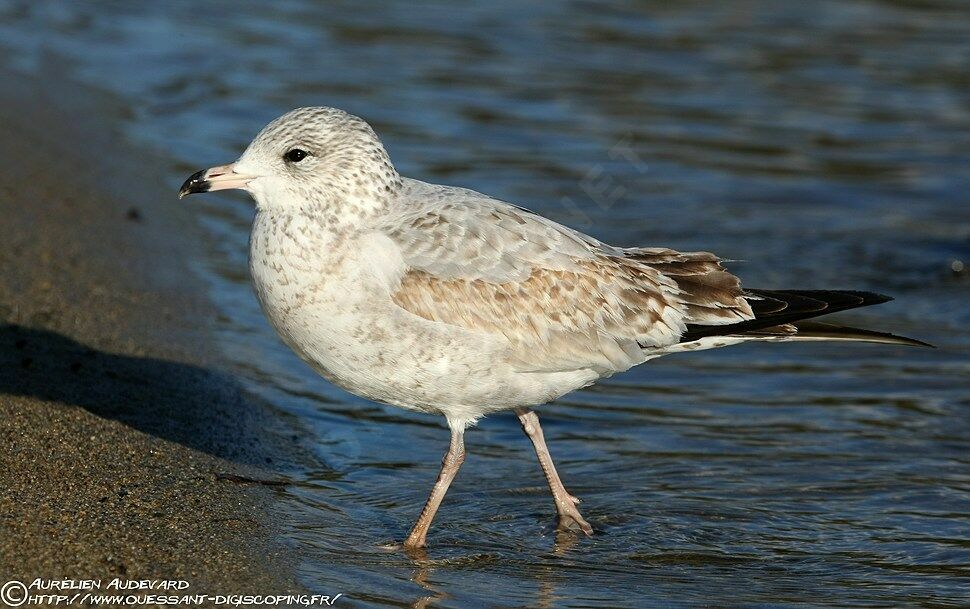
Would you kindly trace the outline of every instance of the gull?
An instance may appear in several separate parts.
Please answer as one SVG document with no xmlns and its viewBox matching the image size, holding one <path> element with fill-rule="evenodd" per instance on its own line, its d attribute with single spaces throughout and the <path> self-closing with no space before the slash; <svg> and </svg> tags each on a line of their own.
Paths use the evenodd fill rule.
<svg viewBox="0 0 970 609">
<path fill-rule="evenodd" d="M 227 189 L 245 189 L 256 202 L 248 255 L 252 282 L 263 311 L 284 342 L 325 379 L 357 395 L 413 411 L 445 416 L 452 437 L 432 492 L 404 544 L 407 549 L 424 548 L 431 522 L 465 458 L 464 431 L 485 415 L 511 409 L 531 441 L 554 500 L 560 528 L 594 532 L 559 477 L 533 408 L 659 356 L 755 341 L 836 340 L 921 345 L 926 343 L 885 333 L 817 322 L 820 315 L 886 302 L 890 297 L 862 291 L 745 289 L 713 253 L 638 247 L 615 247 L 512 204 L 467 189 L 431 184 L 399 175 L 373 128 L 360 118 L 331 107 L 298 108 L 274 120 L 259 133 L 236 162 L 196 172 L 182 185 L 178 196 Z"/>
</svg>

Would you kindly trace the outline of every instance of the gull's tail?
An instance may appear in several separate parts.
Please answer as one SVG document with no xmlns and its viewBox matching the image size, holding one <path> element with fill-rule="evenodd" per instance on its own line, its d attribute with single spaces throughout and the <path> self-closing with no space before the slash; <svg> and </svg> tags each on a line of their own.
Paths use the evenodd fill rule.
<svg viewBox="0 0 970 609">
<path fill-rule="evenodd" d="M 810 320 L 816 317 L 850 309 L 889 302 L 891 297 L 870 292 L 823 290 L 746 290 L 745 295 L 755 315 L 754 319 L 727 325 L 688 325 L 687 330 L 681 338 L 681 343 L 694 342 L 708 337 L 721 336 L 768 340 L 774 339 L 791 340 L 842 340 L 933 347 L 925 342 L 882 332 L 829 324 Z"/>
</svg>

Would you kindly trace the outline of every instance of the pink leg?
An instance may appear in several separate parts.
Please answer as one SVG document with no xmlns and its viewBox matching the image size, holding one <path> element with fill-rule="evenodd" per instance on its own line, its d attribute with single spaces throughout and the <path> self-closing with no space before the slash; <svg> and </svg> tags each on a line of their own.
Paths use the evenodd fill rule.
<svg viewBox="0 0 970 609">
<path fill-rule="evenodd" d="M 592 535 L 592 528 L 581 515 L 576 506 L 580 501 L 568 493 L 564 487 L 555 468 L 552 458 L 546 445 L 538 417 L 531 409 L 518 407 L 515 411 L 526 434 L 531 439 L 539 462 L 555 501 L 559 519 L 559 528 L 578 528 L 587 535 Z"/>
<path fill-rule="evenodd" d="M 410 534 L 404 544 L 405 548 L 411 549 L 422 548 L 426 546 L 426 537 L 434 517 L 449 487 L 465 458 L 465 453 L 463 439 L 463 431 L 452 429 L 451 443 L 448 451 L 442 461 L 442 467 L 431 494 Z"/>
</svg>

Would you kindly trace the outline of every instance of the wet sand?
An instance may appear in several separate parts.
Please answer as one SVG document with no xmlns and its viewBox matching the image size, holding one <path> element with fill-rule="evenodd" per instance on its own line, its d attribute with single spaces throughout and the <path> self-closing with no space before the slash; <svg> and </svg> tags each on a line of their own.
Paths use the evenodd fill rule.
<svg viewBox="0 0 970 609">
<path fill-rule="evenodd" d="M 115 128 L 121 110 L 109 97 L 68 84 L 59 74 L 42 82 L 4 72 L 0 104 L 0 330 L 0 573 L 6 578 L 176 578 L 190 581 L 189 592 L 213 594 L 236 592 L 279 594 L 294 590 L 290 551 L 275 541 L 273 486 L 240 482 L 235 476 L 270 480 L 286 469 L 293 437 L 261 403 L 245 396 L 232 378 L 220 372 L 212 325 L 216 314 L 189 268 L 196 237 L 188 211 L 153 171 L 151 156 L 118 136 Z"/>
</svg>

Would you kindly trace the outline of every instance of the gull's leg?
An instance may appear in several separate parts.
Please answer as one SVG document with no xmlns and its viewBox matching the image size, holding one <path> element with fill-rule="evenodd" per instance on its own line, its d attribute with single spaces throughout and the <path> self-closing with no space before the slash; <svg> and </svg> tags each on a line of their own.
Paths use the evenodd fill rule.
<svg viewBox="0 0 970 609">
<path fill-rule="evenodd" d="M 411 549 L 422 548 L 426 545 L 426 537 L 433 519 L 449 487 L 465 458 L 465 453 L 463 439 L 463 429 L 452 428 L 451 443 L 448 451 L 442 461 L 442 467 L 433 489 L 415 525 L 404 544 L 405 548 Z"/>
<path fill-rule="evenodd" d="M 539 462 L 553 496 L 558 514 L 560 528 L 578 528 L 588 535 L 592 535 L 592 528 L 581 515 L 576 506 L 580 501 L 568 493 L 562 484 L 548 449 L 546 445 L 538 417 L 530 408 L 515 408 L 515 410 L 525 433 L 531 439 Z"/>
</svg>

